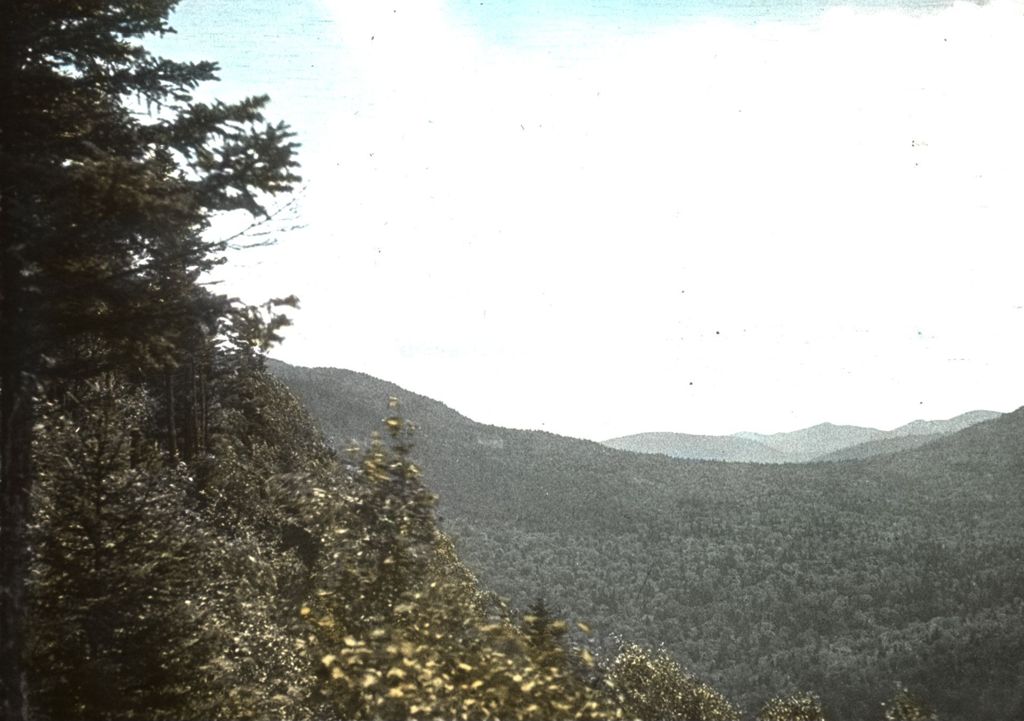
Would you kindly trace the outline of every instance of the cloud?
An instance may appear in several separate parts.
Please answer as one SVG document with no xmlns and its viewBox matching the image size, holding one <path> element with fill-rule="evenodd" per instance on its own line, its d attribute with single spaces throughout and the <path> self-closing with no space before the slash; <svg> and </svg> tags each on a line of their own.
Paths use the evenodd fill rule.
<svg viewBox="0 0 1024 721">
<path fill-rule="evenodd" d="M 334 15 L 342 91 L 332 92 L 307 170 L 307 255 L 269 263 L 279 282 L 299 280 L 306 309 L 283 355 L 296 361 L 355 366 L 437 396 L 480 419 L 599 437 L 656 428 L 709 431 L 741 425 L 779 431 L 782 416 L 810 424 L 825 418 L 894 425 L 908 417 L 912 395 L 896 390 L 912 377 L 914 393 L 941 386 L 949 415 L 998 397 L 1018 401 L 1019 383 L 999 374 L 1020 363 L 1020 321 L 1006 310 L 1021 302 L 1019 285 L 1024 106 L 1013 77 L 1024 64 L 1024 17 L 1019 3 L 959 4 L 934 13 L 827 11 L 811 23 L 748 23 L 694 20 L 619 33 L 611 25 L 570 25 L 500 44 L 438 2 L 324 3 Z M 618 383 L 619 407 L 591 408 L 593 394 Z M 983 364 L 999 383 L 972 397 L 968 392 Z M 952 377 L 945 358 L 966 355 L 973 359 Z M 937 340 L 923 347 L 913 332 L 928 327 Z M 885 417 L 871 416 L 894 394 Z"/>
</svg>

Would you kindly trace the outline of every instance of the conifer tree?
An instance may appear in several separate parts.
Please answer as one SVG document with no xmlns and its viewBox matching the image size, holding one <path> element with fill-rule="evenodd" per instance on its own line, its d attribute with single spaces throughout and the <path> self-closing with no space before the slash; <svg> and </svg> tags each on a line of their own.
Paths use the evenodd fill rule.
<svg viewBox="0 0 1024 721">
<path fill-rule="evenodd" d="M 816 694 L 808 692 L 799 692 L 784 696 L 774 697 L 764 704 L 756 716 L 757 721 L 826 721 L 826 715 L 820 699 Z"/>
<path fill-rule="evenodd" d="M 200 604 L 185 599 L 198 598 L 196 568 L 213 543 L 186 503 L 189 480 L 183 468 L 168 467 L 157 446 L 144 436 L 149 406 L 145 394 L 110 375 L 77 385 L 62 402 L 51 402 L 41 408 L 36 457 L 39 477 L 32 497 L 36 505 L 32 527 L 34 554 L 29 600 L 31 611 L 29 665 L 34 667 L 31 709 L 46 719 L 156 717 L 163 708 L 180 709 L 198 669 L 211 653 L 209 634 L 200 620 Z M 192 635 L 185 644 L 180 636 Z"/>
<path fill-rule="evenodd" d="M 663 649 L 654 652 L 632 643 L 623 645 L 612 663 L 606 681 L 617 694 L 627 717 L 648 721 L 737 721 L 739 714 L 730 702 L 714 689 L 687 672 Z"/>
<path fill-rule="evenodd" d="M 0 454 L 0 715 L 13 720 L 27 715 L 24 663 L 28 506 L 34 477 L 32 444 L 39 385 L 73 375 L 86 377 L 114 364 L 173 365 L 174 351 L 183 341 L 177 319 L 224 312 L 224 299 L 192 291 L 200 273 L 216 264 L 222 247 L 203 236 L 212 212 L 239 210 L 261 215 L 266 195 L 288 190 L 295 180 L 294 145 L 287 127 L 263 120 L 266 98 L 250 98 L 234 104 L 196 102 L 192 94 L 200 83 L 216 79 L 214 63 L 178 63 L 152 56 L 139 42 L 147 35 L 168 31 L 167 19 L 177 0 L 3 0 L 0 20 Z"/>
<path fill-rule="evenodd" d="M 933 709 L 920 697 L 901 686 L 893 697 L 883 704 L 883 716 L 886 721 L 936 721 L 938 717 Z"/>
<path fill-rule="evenodd" d="M 37 440 L 38 480 L 34 489 L 33 558 L 29 597 L 29 654 L 32 712 L 43 718 L 74 719 L 136 718 L 183 719 L 307 718 L 316 714 L 311 675 L 295 643 L 294 606 L 309 589 L 309 536 L 315 535 L 317 510 L 306 501 L 309 486 L 334 463 L 295 401 L 258 370 L 236 367 L 237 372 L 212 384 L 214 415 L 213 452 L 198 475 L 196 465 L 169 459 L 161 447 L 160 413 L 144 383 L 130 383 L 113 373 L 70 385 L 59 398 L 43 403 Z"/>
</svg>

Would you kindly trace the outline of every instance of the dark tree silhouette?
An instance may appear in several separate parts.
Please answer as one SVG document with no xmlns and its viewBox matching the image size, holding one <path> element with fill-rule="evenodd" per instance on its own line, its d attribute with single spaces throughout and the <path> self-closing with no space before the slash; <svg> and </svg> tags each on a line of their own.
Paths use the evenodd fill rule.
<svg viewBox="0 0 1024 721">
<path fill-rule="evenodd" d="M 71 376 L 87 377 L 114 363 L 173 366 L 174 350 L 184 341 L 181 318 L 201 316 L 197 303 L 216 315 L 226 311 L 226 301 L 195 291 L 198 275 L 216 264 L 223 244 L 207 242 L 203 234 L 212 212 L 240 210 L 260 216 L 266 195 L 289 190 L 294 180 L 294 143 L 286 126 L 266 123 L 261 113 L 267 98 L 250 98 L 235 104 L 196 102 L 191 93 L 200 83 L 216 79 L 214 63 L 177 63 L 152 56 L 140 43 L 141 37 L 168 31 L 167 18 L 177 0 L 52 1 L 4 0 L 0 14 L 0 443 L 0 707 L 4 718 L 21 719 L 27 714 L 23 663 L 27 524 L 33 476 L 32 441 L 40 383 Z"/>
</svg>

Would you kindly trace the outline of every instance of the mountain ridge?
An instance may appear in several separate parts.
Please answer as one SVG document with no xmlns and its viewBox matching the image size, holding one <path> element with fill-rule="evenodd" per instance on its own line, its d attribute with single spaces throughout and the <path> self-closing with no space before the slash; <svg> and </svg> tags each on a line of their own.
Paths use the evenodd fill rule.
<svg viewBox="0 0 1024 721">
<path fill-rule="evenodd" d="M 684 434 L 668 432 L 651 432 L 630 435 L 602 441 L 603 445 L 620 450 L 641 453 L 655 453 L 672 457 L 705 460 L 762 463 L 785 463 L 791 460 L 786 454 L 756 440 L 735 436 L 723 436 Z"/>
<path fill-rule="evenodd" d="M 604 444 L 617 449 L 645 453 L 658 453 L 672 457 L 716 460 L 734 462 L 779 463 L 798 463 L 828 460 L 849 460 L 914 448 L 939 437 L 953 433 L 975 424 L 998 417 L 1003 414 L 986 410 L 976 410 L 963 413 L 949 419 L 935 420 L 916 420 L 888 431 L 874 428 L 825 422 L 792 431 L 773 433 L 738 432 L 727 436 L 709 436 L 664 432 L 647 432 L 606 440 Z"/>
</svg>

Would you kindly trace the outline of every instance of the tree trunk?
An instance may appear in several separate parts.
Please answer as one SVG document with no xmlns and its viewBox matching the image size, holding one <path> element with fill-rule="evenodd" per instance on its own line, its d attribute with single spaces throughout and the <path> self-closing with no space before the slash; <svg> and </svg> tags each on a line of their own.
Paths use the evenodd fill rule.
<svg viewBox="0 0 1024 721">
<path fill-rule="evenodd" d="M 207 382 L 207 376 L 208 360 L 204 359 L 200 372 L 200 407 L 201 411 L 200 420 L 201 447 L 204 455 L 208 452 L 210 444 L 209 431 L 209 412 Z"/>
<path fill-rule="evenodd" d="M 174 460 L 178 458 L 178 442 L 176 420 L 175 393 L 174 388 L 174 374 L 172 369 L 168 368 L 165 372 L 167 401 L 167 432 L 168 452 L 171 459 Z"/>
<path fill-rule="evenodd" d="M 15 200 L 11 193 L 17 174 L 13 160 L 15 139 L 18 129 L 18 104 L 15 99 L 21 34 L 15 10 L 7 0 L 0 1 L 0 720 L 21 721 L 27 717 L 27 696 L 24 660 L 26 615 L 25 588 L 27 571 L 29 502 L 32 482 L 33 380 L 31 373 L 30 322 L 25 316 L 23 249 L 12 223 L 12 205 Z"/>
<path fill-rule="evenodd" d="M 32 473 L 33 391 L 27 360 L 29 338 L 26 334 L 20 296 L 21 265 L 4 224 L 6 219 L 0 196 L 0 331 L 0 720 L 19 721 L 26 718 L 26 681 L 23 660 L 25 641 L 25 590 L 28 551 L 27 534 Z"/>
</svg>

